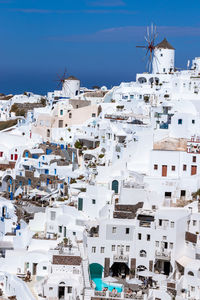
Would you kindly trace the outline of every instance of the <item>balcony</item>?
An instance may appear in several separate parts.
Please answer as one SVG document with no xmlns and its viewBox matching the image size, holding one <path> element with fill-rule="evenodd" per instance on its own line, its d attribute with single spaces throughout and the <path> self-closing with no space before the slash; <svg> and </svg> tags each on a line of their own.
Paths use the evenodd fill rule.
<svg viewBox="0 0 200 300">
<path fill-rule="evenodd" d="M 171 252 L 165 249 L 163 250 L 156 250 L 155 255 L 156 259 L 163 260 L 167 260 L 167 261 L 171 259 Z"/>
<path fill-rule="evenodd" d="M 139 224 L 140 227 L 150 228 L 151 226 L 151 222 L 145 221 L 140 221 Z"/>
<path fill-rule="evenodd" d="M 129 259 L 129 257 L 130 256 L 126 255 L 121 254 L 123 255 L 114 254 L 113 257 L 113 261 L 116 262 L 121 262 L 128 263 Z"/>
</svg>

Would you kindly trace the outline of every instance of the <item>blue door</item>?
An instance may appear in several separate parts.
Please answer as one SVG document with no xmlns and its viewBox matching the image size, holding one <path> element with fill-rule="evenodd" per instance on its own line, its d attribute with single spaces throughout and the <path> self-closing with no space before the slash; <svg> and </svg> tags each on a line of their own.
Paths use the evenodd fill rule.
<svg viewBox="0 0 200 300">
<path fill-rule="evenodd" d="M 118 193 L 119 184 L 117 180 L 113 180 L 112 183 L 112 189 L 117 195 Z"/>
</svg>

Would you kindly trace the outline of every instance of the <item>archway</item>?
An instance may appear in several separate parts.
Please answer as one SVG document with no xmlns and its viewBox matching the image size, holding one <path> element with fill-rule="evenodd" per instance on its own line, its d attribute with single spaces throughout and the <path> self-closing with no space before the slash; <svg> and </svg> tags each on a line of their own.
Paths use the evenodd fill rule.
<svg viewBox="0 0 200 300">
<path fill-rule="evenodd" d="M 14 180 L 13 179 L 10 175 L 6 175 L 2 180 L 2 190 L 5 191 L 11 192 L 12 191 L 13 183 Z"/>
<path fill-rule="evenodd" d="M 129 268 L 126 263 L 118 262 L 114 262 L 110 269 L 111 271 L 112 276 L 114 276 L 124 278 L 129 274 Z"/>
<path fill-rule="evenodd" d="M 140 77 L 139 79 L 138 77 L 138 82 L 142 84 L 147 82 L 147 79 L 144 77 Z"/>
<path fill-rule="evenodd" d="M 113 180 L 112 183 L 112 190 L 117 194 L 118 194 L 119 184 L 117 180 Z"/>
<path fill-rule="evenodd" d="M 103 268 L 103 266 L 97 263 L 92 263 L 92 265 L 91 263 L 89 267 L 90 271 L 90 275 L 91 279 L 98 278 L 102 278 Z"/>
<path fill-rule="evenodd" d="M 60 282 L 58 288 L 58 299 L 64 299 L 65 295 L 65 282 Z"/>
<path fill-rule="evenodd" d="M 139 272 L 143 271 L 147 269 L 144 265 L 139 265 L 137 268 L 137 272 Z"/>
</svg>

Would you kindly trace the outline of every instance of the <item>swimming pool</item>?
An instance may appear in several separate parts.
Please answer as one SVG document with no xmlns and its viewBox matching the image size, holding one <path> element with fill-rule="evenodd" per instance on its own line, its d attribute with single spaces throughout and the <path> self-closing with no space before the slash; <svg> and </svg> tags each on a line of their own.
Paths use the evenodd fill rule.
<svg viewBox="0 0 200 300">
<path fill-rule="evenodd" d="M 92 278 L 92 279 L 94 282 L 96 286 L 95 290 L 100 291 L 102 291 L 104 287 L 107 287 L 109 291 L 111 291 L 115 288 L 117 291 L 117 292 L 121 293 L 122 292 L 122 288 L 121 285 L 115 284 L 117 285 L 108 284 L 103 282 L 102 278 Z"/>
</svg>

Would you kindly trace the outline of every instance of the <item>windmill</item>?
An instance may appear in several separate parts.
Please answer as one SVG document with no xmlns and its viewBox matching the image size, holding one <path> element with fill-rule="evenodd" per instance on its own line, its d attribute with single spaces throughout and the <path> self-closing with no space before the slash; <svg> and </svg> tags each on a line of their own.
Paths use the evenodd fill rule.
<svg viewBox="0 0 200 300">
<path fill-rule="evenodd" d="M 57 88 L 61 89 L 59 88 L 61 88 L 64 94 L 68 93 L 66 92 L 68 91 L 66 90 L 71 91 L 68 83 L 67 82 L 67 70 L 65 67 L 63 74 L 61 76 L 57 74 L 57 78 L 59 78 L 55 81 L 58 82 Z"/>
<path fill-rule="evenodd" d="M 142 48 L 146 49 L 146 53 L 144 59 L 147 59 L 146 68 L 149 72 L 152 70 L 152 66 L 153 58 L 155 58 L 157 61 L 157 57 L 155 55 L 154 57 L 155 42 L 157 36 L 156 29 L 156 25 L 155 27 L 152 23 L 150 28 L 148 25 L 147 29 L 147 33 L 145 37 L 144 37 L 147 43 L 146 45 L 140 46 L 135 46 L 138 48 Z"/>
</svg>

